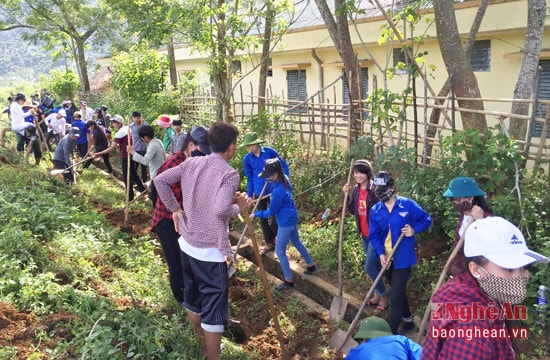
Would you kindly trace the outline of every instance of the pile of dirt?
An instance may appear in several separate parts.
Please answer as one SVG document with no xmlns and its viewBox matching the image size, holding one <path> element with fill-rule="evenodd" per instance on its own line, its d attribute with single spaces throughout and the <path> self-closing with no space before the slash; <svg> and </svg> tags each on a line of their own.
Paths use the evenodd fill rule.
<svg viewBox="0 0 550 360">
<path fill-rule="evenodd" d="M 27 359 L 36 351 L 40 351 L 44 354 L 46 348 L 55 348 L 57 343 L 62 340 L 71 341 L 73 336 L 66 323 L 78 318 L 74 315 L 68 314 L 62 311 L 39 320 L 34 316 L 32 312 L 25 311 L 21 312 L 14 308 L 12 304 L 8 303 L 0 303 L 0 343 L 3 348 L 12 347 L 17 350 L 17 359 Z M 53 339 L 47 343 L 41 342 L 36 336 L 42 332 L 54 333 Z"/>
</svg>

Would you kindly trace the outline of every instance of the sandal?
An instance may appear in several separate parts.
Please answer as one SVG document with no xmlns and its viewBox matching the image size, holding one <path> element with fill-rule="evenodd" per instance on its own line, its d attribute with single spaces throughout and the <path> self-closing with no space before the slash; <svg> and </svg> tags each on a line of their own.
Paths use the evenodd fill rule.
<svg viewBox="0 0 550 360">
<path fill-rule="evenodd" d="M 274 251 L 275 247 L 276 246 L 270 245 L 268 245 L 264 247 L 260 250 L 260 255 L 264 255 L 268 253 L 269 252 Z"/>
<path fill-rule="evenodd" d="M 381 315 L 388 309 L 389 305 L 385 306 L 378 304 L 373 311 L 373 313 L 372 314 L 376 316 Z"/>
</svg>

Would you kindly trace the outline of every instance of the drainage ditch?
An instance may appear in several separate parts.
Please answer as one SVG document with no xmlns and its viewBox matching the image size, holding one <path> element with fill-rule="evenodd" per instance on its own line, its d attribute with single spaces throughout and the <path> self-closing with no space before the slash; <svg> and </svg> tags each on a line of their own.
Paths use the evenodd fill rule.
<svg viewBox="0 0 550 360">
<path fill-rule="evenodd" d="M 338 288 L 314 275 L 303 275 L 304 268 L 290 262 L 290 265 L 295 285 L 294 289 L 313 301 L 328 312 L 330 308 L 333 298 L 338 295 Z M 272 251 L 262 256 L 264 267 L 267 273 L 282 282 L 284 279 L 279 263 Z M 358 299 L 343 291 L 343 297 L 348 300 L 348 304 L 346 308 L 343 320 L 349 323 L 351 323 L 356 315 L 362 303 L 363 299 Z M 238 251 L 238 255 L 242 256 L 238 261 L 250 262 L 257 265 L 252 243 L 250 239 L 245 238 L 242 243 Z M 234 247 L 241 233 L 231 232 L 230 238 Z M 370 316 L 365 310 L 364 316 Z"/>
</svg>

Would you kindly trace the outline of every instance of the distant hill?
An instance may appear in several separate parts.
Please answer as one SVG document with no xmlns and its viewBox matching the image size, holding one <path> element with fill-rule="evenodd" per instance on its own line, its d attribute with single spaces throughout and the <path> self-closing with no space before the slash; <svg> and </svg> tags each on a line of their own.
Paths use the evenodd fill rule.
<svg viewBox="0 0 550 360">
<path fill-rule="evenodd" d="M 0 31 L 0 71 L 0 83 L 6 86 L 11 86 L 20 81 L 24 81 L 38 84 L 40 75 L 49 73 L 52 69 L 56 68 L 65 69 L 65 65 L 63 61 L 54 62 L 48 53 L 44 52 L 39 45 L 31 45 L 22 39 L 23 29 L 16 29 L 8 31 Z M 67 59 L 70 69 L 74 66 L 71 60 Z"/>
</svg>

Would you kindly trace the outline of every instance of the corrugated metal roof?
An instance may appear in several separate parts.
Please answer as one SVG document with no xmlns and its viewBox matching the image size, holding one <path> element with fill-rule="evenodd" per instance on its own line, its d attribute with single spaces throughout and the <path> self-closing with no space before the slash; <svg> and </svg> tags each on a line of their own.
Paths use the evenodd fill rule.
<svg viewBox="0 0 550 360">
<path fill-rule="evenodd" d="M 324 22 L 314 0 L 296 0 L 294 4 L 295 6 L 295 14 L 296 20 L 290 28 L 294 30 L 304 28 L 324 25 Z M 415 5 L 419 9 L 427 9 L 433 6 L 431 0 L 425 0 L 420 2 L 408 0 L 402 0 L 398 1 L 392 0 L 379 0 L 380 3 L 386 11 L 399 11 L 410 5 Z M 362 14 L 357 14 L 356 19 L 365 19 L 382 16 L 382 13 L 374 1 L 364 0 L 356 1 L 356 7 L 362 11 Z M 331 1 L 328 4 L 329 8 L 333 11 L 335 2 Z"/>
</svg>

